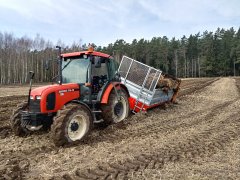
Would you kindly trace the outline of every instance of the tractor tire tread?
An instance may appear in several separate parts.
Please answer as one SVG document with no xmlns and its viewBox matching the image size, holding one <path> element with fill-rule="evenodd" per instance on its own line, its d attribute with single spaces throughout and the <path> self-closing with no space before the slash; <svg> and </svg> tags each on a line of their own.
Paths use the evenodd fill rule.
<svg viewBox="0 0 240 180">
<path fill-rule="evenodd" d="M 10 122 L 11 128 L 15 135 L 18 136 L 26 136 L 24 135 L 28 134 L 28 130 L 21 127 L 21 119 L 20 119 L 21 117 L 20 112 L 25 109 L 27 108 L 27 102 L 23 102 L 19 104 L 18 103 L 16 110 L 15 108 L 12 112 L 12 114 L 10 118 Z"/>
<path fill-rule="evenodd" d="M 115 91 L 113 89 L 109 96 L 108 103 L 104 105 L 102 105 L 102 112 L 103 112 L 102 114 L 104 121 L 105 124 L 108 125 L 114 123 L 113 120 L 113 113 L 112 111 L 114 107 L 113 106 L 113 102 L 115 101 L 116 95 Z M 128 101 L 128 96 L 126 91 L 122 88 L 121 89 L 121 95 L 125 97 L 124 98 Z M 127 116 L 129 116 L 130 112 L 128 109 Z M 128 108 L 129 110 L 129 106 L 128 104 Z"/>
<path fill-rule="evenodd" d="M 88 133 L 86 133 L 82 139 L 70 142 L 68 140 L 66 136 L 65 135 L 65 126 L 64 124 L 66 120 L 67 122 L 68 117 L 72 115 L 75 111 L 77 111 L 81 110 L 84 115 L 85 113 L 85 116 L 92 116 L 88 114 L 87 111 L 84 111 L 84 107 L 80 107 L 82 106 L 78 104 L 70 104 L 72 103 L 65 105 L 60 111 L 59 109 L 58 115 L 54 117 L 53 123 L 51 126 L 51 134 L 53 141 L 56 146 L 63 146 L 67 144 L 72 144 L 70 145 L 77 143 L 85 138 Z M 92 129 L 93 123 L 94 122 L 90 120 L 89 130 L 88 132 Z"/>
</svg>

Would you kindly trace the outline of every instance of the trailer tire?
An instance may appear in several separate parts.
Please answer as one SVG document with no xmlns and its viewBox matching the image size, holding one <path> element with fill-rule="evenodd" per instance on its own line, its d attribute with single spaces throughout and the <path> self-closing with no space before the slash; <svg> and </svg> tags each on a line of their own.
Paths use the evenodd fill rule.
<svg viewBox="0 0 240 180">
<path fill-rule="evenodd" d="M 28 103 L 26 102 L 22 102 L 24 103 L 19 104 L 16 109 L 14 109 L 10 118 L 10 122 L 11 128 L 13 132 L 16 136 L 21 136 L 19 137 L 27 135 L 29 132 L 30 131 L 25 128 L 21 126 L 21 111 L 26 110 L 28 106 Z"/>
<path fill-rule="evenodd" d="M 53 141 L 56 146 L 62 146 L 67 144 L 70 145 L 75 144 L 82 140 L 86 137 L 93 126 L 93 119 L 90 111 L 85 107 L 83 105 L 70 103 L 72 104 L 67 104 L 63 109 L 59 110 L 58 114 L 54 117 L 53 123 L 51 126 L 51 133 Z"/>
<path fill-rule="evenodd" d="M 129 107 L 128 95 L 126 91 L 122 88 L 121 89 L 119 95 L 120 95 L 120 99 L 119 101 L 116 93 L 115 90 L 112 90 L 109 96 L 108 102 L 107 104 L 103 104 L 101 110 L 102 108 L 102 114 L 104 122 L 107 124 L 117 123 L 120 122 L 129 116 L 130 112 Z"/>
</svg>

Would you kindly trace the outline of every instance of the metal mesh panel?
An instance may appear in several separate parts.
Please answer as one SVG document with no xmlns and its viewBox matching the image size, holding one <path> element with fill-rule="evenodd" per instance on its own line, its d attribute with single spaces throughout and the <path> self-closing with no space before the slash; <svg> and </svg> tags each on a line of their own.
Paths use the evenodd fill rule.
<svg viewBox="0 0 240 180">
<path fill-rule="evenodd" d="M 153 78 L 152 83 L 150 90 L 151 91 L 153 91 L 155 88 L 158 82 L 159 78 L 159 77 L 161 74 L 161 72 L 160 71 L 156 71 L 155 77 Z"/>
<path fill-rule="evenodd" d="M 157 77 L 156 75 L 157 71 L 155 69 L 151 69 L 147 78 L 146 81 L 144 88 L 145 88 L 149 90 L 151 90 L 153 85 L 154 85 L 153 82 Z"/>
<path fill-rule="evenodd" d="M 159 77 L 161 73 L 160 71 L 147 65 L 141 63 L 128 57 L 124 56 L 120 65 L 119 70 L 121 77 L 138 85 L 148 90 L 153 91 L 155 88 Z M 149 75 L 148 73 L 149 70 Z M 144 83 L 145 80 L 145 85 Z"/>
<path fill-rule="evenodd" d="M 128 80 L 140 86 L 142 86 L 147 75 L 147 73 L 149 69 L 149 67 L 147 67 L 147 66 L 136 61 L 133 61 L 133 62 L 128 75 L 127 77 L 127 81 Z"/>
<path fill-rule="evenodd" d="M 122 61 L 119 68 L 119 72 L 121 77 L 126 78 L 126 77 L 128 70 L 130 67 L 132 60 L 132 59 L 125 57 L 123 57 Z"/>
</svg>

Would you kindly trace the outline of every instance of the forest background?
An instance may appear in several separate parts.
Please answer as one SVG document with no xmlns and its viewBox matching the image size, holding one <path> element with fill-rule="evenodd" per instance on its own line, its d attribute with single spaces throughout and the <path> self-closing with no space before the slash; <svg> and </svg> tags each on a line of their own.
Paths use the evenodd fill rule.
<svg viewBox="0 0 240 180">
<path fill-rule="evenodd" d="M 240 76 L 240 28 L 238 29 L 231 28 L 229 29 L 217 28 L 216 32 L 206 31 L 202 33 L 192 34 L 187 37 L 184 35 L 179 39 L 173 38 L 169 39 L 167 36 L 159 37 L 154 37 L 150 40 L 144 39 L 133 39 L 131 43 L 129 43 L 122 39 L 119 39 L 105 47 L 102 47 L 94 44 L 95 50 L 110 54 L 118 61 L 120 61 L 122 56 L 125 55 L 159 69 L 166 73 L 182 78 L 208 77 L 221 76 Z M 35 82 L 49 82 L 57 73 L 57 65 L 55 61 L 51 61 L 51 67 L 48 71 L 45 67 L 46 61 L 56 59 L 57 53 L 55 46 L 58 45 L 62 47 L 63 52 L 72 52 L 87 49 L 87 44 L 83 44 L 81 39 L 74 42 L 70 45 L 66 45 L 60 40 L 55 44 L 37 34 L 35 38 L 30 38 L 26 36 L 22 37 L 17 37 L 12 33 L 4 32 L 0 32 L 0 84 L 23 84 L 28 82 L 28 71 L 35 71 Z"/>
</svg>

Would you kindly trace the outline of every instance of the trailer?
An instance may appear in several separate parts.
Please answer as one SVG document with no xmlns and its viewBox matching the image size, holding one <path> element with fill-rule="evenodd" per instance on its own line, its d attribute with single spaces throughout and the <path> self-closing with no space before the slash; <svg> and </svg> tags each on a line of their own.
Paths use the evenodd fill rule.
<svg viewBox="0 0 240 180">
<path fill-rule="evenodd" d="M 121 79 L 121 83 L 125 85 L 129 92 L 130 97 L 129 98 L 129 106 L 133 113 L 136 113 L 142 111 L 148 111 L 146 110 L 168 102 L 174 102 L 177 96 L 180 86 L 181 80 L 169 75 L 163 75 L 163 72 L 160 70 L 152 67 L 126 56 L 123 56 L 118 70 Z M 168 87 L 166 90 L 166 86 L 157 86 L 158 82 L 163 81 L 163 78 L 176 82 L 176 85 L 173 87 Z"/>
</svg>

